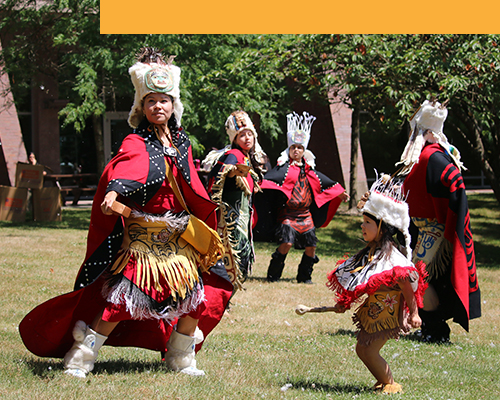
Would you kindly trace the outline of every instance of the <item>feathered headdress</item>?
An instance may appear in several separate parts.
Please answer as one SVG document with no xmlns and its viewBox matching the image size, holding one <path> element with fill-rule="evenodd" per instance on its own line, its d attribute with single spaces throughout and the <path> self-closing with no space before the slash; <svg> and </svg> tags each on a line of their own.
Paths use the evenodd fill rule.
<svg viewBox="0 0 500 400">
<path fill-rule="evenodd" d="M 287 115 L 287 148 L 283 151 L 278 159 L 278 165 L 283 165 L 289 158 L 289 150 L 291 145 L 302 145 L 304 148 L 304 158 L 307 164 L 309 164 L 313 169 L 315 166 L 315 157 L 313 153 L 307 149 L 310 138 L 311 129 L 316 117 L 304 111 L 302 115 L 293 112 Z"/>
<path fill-rule="evenodd" d="M 402 191 L 402 182 L 396 181 L 389 175 L 383 173 L 379 178 L 377 173 L 377 179 L 373 184 L 370 189 L 361 199 L 358 203 L 357 207 L 361 212 L 371 214 L 377 219 L 382 221 L 386 224 L 397 229 L 403 234 L 405 241 L 406 256 L 411 259 L 411 247 L 410 249 L 411 238 L 409 233 L 410 219 L 408 208 L 405 198 Z"/>
<path fill-rule="evenodd" d="M 144 117 L 142 102 L 145 96 L 151 93 L 165 93 L 172 97 L 173 101 L 173 111 L 179 127 L 184 108 L 180 98 L 180 90 L 179 88 L 181 71 L 179 67 L 172 65 L 172 62 L 175 56 L 170 56 L 166 62 L 158 49 L 148 47 L 141 50 L 137 57 L 137 62 L 129 68 L 129 72 L 135 91 L 134 103 L 129 114 L 128 122 L 131 127 L 136 128 L 140 123 Z"/>
</svg>

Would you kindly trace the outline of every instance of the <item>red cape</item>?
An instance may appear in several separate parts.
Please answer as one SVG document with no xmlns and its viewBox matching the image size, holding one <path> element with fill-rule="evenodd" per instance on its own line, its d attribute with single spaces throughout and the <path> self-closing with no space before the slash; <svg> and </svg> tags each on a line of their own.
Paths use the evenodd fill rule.
<svg viewBox="0 0 500 400">
<path fill-rule="evenodd" d="M 461 173 L 439 144 L 429 144 L 423 149 L 418 162 L 412 169 L 404 182 L 403 188 L 408 197 L 407 200 L 410 216 L 420 218 L 436 218 L 438 222 L 445 225 L 445 237 L 453 246 L 453 254 L 451 270 L 451 282 L 460 300 L 460 310 L 456 310 L 454 319 L 468 331 L 468 319 L 481 316 L 479 289 L 476 270 L 474 247 L 470 224 L 470 218 L 465 187 Z"/>
<path fill-rule="evenodd" d="M 276 195 L 282 193 L 288 199 L 290 199 L 294 186 L 300 174 L 300 167 L 291 164 L 288 160 L 285 164 L 275 167 L 265 175 L 261 185 L 263 193 L 258 193 L 255 197 L 255 209 L 254 236 L 256 240 L 273 240 L 277 222 L 277 209 L 283 205 L 282 196 Z M 316 228 L 326 227 L 332 220 L 342 200 L 338 196 L 346 190 L 340 184 L 332 180 L 320 172 L 307 165 L 305 167 L 306 177 L 310 185 L 313 195 L 314 202 L 310 209 L 313 219 Z"/>
<path fill-rule="evenodd" d="M 107 166 L 100 180 L 93 203 L 85 259 L 76 278 L 75 291 L 53 298 L 33 309 L 22 321 L 19 327 L 20 334 L 28 350 L 41 357 L 63 357 L 73 344 L 72 330 L 77 320 L 84 320 L 88 325 L 103 308 L 106 303 L 101 294 L 102 281 L 101 274 L 107 267 L 120 247 L 123 233 L 123 223 L 121 217 L 104 215 L 99 208 L 107 190 L 115 190 L 122 194 L 119 199 L 133 207 L 143 207 L 154 195 L 165 179 L 165 167 L 160 146 L 139 127 L 136 133 L 126 137 L 119 152 Z M 215 211 L 216 205 L 210 201 L 194 167 L 189 140 L 181 129 L 177 145 L 181 152 L 177 162 L 179 167 L 173 168 L 175 177 L 184 195 L 186 202 L 192 213 L 215 229 L 217 221 Z M 131 321 L 121 321 L 106 341 L 104 345 L 140 347 L 153 350 L 164 351 L 172 329 L 167 323 L 155 321 Z M 221 319 L 233 290 L 232 283 L 216 274 L 208 272 L 202 274 L 206 299 L 200 319 L 199 326 L 206 337 Z M 202 347 L 199 343 L 197 350 Z"/>
</svg>

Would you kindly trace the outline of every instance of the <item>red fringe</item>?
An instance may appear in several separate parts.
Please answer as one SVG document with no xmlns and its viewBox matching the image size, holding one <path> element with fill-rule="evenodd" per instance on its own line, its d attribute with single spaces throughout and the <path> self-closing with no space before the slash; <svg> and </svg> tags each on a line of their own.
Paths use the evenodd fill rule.
<svg viewBox="0 0 500 400">
<path fill-rule="evenodd" d="M 423 295 L 428 285 L 425 280 L 428 275 L 423 262 L 419 261 L 414 267 L 405 266 L 407 267 L 396 266 L 389 270 L 372 276 L 367 283 L 360 285 L 353 291 L 345 290 L 339 283 L 335 274 L 336 268 L 328 274 L 326 286 L 334 292 L 338 303 L 349 309 L 353 303 L 357 302 L 364 293 L 370 295 L 374 293 L 383 285 L 390 287 L 395 286 L 399 281 L 408 279 L 411 271 L 417 271 L 419 276 L 418 281 L 418 289 L 414 292 L 418 308 L 423 308 Z"/>
<path fill-rule="evenodd" d="M 428 272 L 427 272 L 425 263 L 422 261 L 418 261 L 415 265 L 416 268 L 419 274 L 419 279 L 417 291 L 415 293 L 418 308 L 423 308 L 423 298 L 426 288 L 427 290 L 428 284 L 427 280 L 428 274 Z"/>
</svg>

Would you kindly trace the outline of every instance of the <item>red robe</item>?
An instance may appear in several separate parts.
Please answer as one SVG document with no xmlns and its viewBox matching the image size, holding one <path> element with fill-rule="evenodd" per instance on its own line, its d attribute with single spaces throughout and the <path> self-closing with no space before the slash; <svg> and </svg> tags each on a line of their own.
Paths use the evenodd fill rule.
<svg viewBox="0 0 500 400">
<path fill-rule="evenodd" d="M 445 225 L 445 238 L 453 245 L 453 253 L 451 269 L 451 282 L 460 302 L 452 311 L 455 322 L 459 323 L 468 331 L 468 320 L 481 316 L 480 293 L 476 272 L 476 266 L 473 240 L 470 225 L 470 218 L 465 187 L 461 173 L 439 144 L 429 144 L 424 147 L 418 161 L 404 181 L 403 189 L 407 195 L 410 217 L 436 219 L 440 223 Z"/>
<path fill-rule="evenodd" d="M 74 291 L 51 299 L 33 309 L 22 321 L 19 328 L 22 339 L 28 349 L 40 357 L 63 357 L 73 344 L 72 330 L 77 320 L 84 320 L 88 325 L 107 303 L 101 294 L 103 281 L 102 274 L 109 266 L 121 245 L 123 234 L 123 222 L 121 217 L 104 215 L 99 207 L 106 193 L 112 190 L 120 194 L 118 199 L 132 208 L 154 212 L 154 197 L 161 188 L 166 177 L 163 149 L 157 138 L 147 129 L 149 124 L 143 123 L 130 135 L 125 138 L 118 153 L 106 167 L 102 175 L 94 198 L 88 235 L 86 256 L 75 281 Z M 216 205 L 210 201 L 194 167 L 189 139 L 181 128 L 176 145 L 180 153 L 171 163 L 174 175 L 191 212 L 215 229 L 217 224 Z M 140 347 L 163 352 L 173 327 L 161 321 L 149 320 L 128 320 L 120 322 L 110 335 L 104 345 Z M 202 273 L 206 302 L 202 304 L 199 326 L 206 337 L 221 319 L 232 292 L 232 283 L 215 273 Z M 168 210 L 155 210 L 160 213 Z"/>
<path fill-rule="evenodd" d="M 277 222 L 277 209 L 285 205 L 280 199 L 282 193 L 288 201 L 291 196 L 296 182 L 297 182 L 300 172 L 300 167 L 292 164 L 288 161 L 282 165 L 278 165 L 265 175 L 261 185 L 263 192 L 256 195 L 255 199 L 256 219 L 254 223 L 254 236 L 256 240 L 273 240 L 275 229 Z M 314 221 L 315 228 L 326 227 L 333 218 L 342 200 L 338 196 L 346 190 L 339 183 L 332 180 L 325 175 L 305 164 L 305 173 L 311 189 L 313 197 L 313 203 L 310 210 Z"/>
</svg>

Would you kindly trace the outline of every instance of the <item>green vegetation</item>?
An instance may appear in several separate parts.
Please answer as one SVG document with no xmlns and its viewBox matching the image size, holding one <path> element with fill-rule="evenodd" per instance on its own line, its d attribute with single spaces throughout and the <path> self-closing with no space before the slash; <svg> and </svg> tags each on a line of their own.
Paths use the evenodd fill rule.
<svg viewBox="0 0 500 400">
<path fill-rule="evenodd" d="M 160 48 L 168 55 L 177 55 L 175 63 L 182 68 L 181 94 L 185 107 L 182 124 L 192 139 L 195 157 L 201 158 L 213 147 L 221 148 L 227 141 L 223 125 L 230 112 L 240 108 L 248 112 L 257 126 L 263 146 L 274 161 L 281 149 L 274 149 L 276 143 L 283 143 L 286 114 L 299 104 L 305 108 L 329 102 L 345 104 L 353 109 L 353 120 L 358 121 L 361 111 L 365 120 L 378 127 L 381 137 L 407 136 L 407 121 L 424 99 L 434 97 L 442 102 L 450 100 L 445 131 L 450 141 L 467 147 L 500 201 L 500 144 L 500 124 L 497 108 L 500 98 L 500 36 L 479 34 L 393 35 L 284 35 L 101 35 L 99 29 L 99 0 L 72 0 L 43 2 L 32 0 L 5 0 L 0 3 L 0 33 L 3 39 L 0 54 L 0 63 L 9 75 L 15 100 L 19 110 L 26 111 L 20 103 L 28 107 L 32 87 L 42 87 L 48 77 L 57 81 L 60 99 L 69 101 L 60 113 L 64 124 L 74 128 L 72 135 L 82 140 L 85 127 L 92 127 L 95 143 L 102 143 L 101 115 L 108 111 L 129 111 L 133 96 L 133 90 L 127 71 L 139 49 L 146 45 Z M 97 171 L 104 169 L 104 149 L 97 148 Z"/>
<path fill-rule="evenodd" d="M 162 365 L 159 354 L 144 349 L 103 347 L 93 373 L 84 381 L 64 375 L 61 360 L 38 358 L 26 350 L 18 333 L 18 324 L 27 312 L 45 300 L 71 290 L 76 273 L 84 256 L 88 221 L 90 209 L 64 208 L 62 223 L 20 223 L 0 222 L 0 272 L 1 276 L 0 317 L 0 397 L 6 399 L 195 399 L 359 399 L 379 398 L 369 390 L 375 381 L 354 353 L 355 337 L 350 313 L 338 315 L 333 313 L 297 315 L 293 312 L 297 305 L 327 305 L 332 303 L 332 294 L 324 285 L 326 274 L 345 253 L 352 253 L 360 249 L 359 216 L 348 215 L 343 207 L 328 227 L 319 231 L 320 244 L 318 252 L 320 258 L 313 275 L 314 285 L 297 285 L 294 280 L 301 253 L 293 250 L 288 256 L 283 281 L 271 284 L 265 281 L 267 266 L 275 245 L 271 243 L 256 243 L 257 260 L 253 274 L 245 284 L 246 290 L 236 293 L 224 318 L 208 338 L 197 358 L 207 377 L 195 378 L 170 372 Z M 498 234 L 500 208 L 492 194 L 474 194 L 469 196 L 483 306 L 483 317 L 472 321 L 469 334 L 453 323 L 451 345 L 432 345 L 419 343 L 413 335 L 388 343 L 383 350 L 397 381 L 403 385 L 405 394 L 393 398 L 416 399 L 499 399 L 500 392 L 497 367 L 500 356 L 499 329 L 500 325 L 498 288 L 500 281 L 500 238 Z"/>
</svg>

